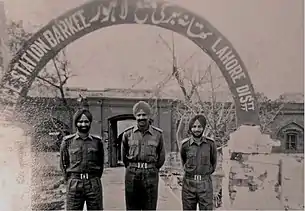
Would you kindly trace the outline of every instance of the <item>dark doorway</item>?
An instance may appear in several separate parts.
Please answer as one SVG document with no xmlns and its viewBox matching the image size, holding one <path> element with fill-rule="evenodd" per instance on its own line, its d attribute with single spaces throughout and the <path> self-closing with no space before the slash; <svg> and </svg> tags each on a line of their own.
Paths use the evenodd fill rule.
<svg viewBox="0 0 305 211">
<path fill-rule="evenodd" d="M 109 163 L 110 167 L 114 167 L 121 166 L 123 165 L 122 160 L 122 154 L 121 150 L 122 144 L 122 136 L 125 129 L 135 124 L 135 119 L 133 115 L 134 114 L 123 114 L 125 115 L 121 115 L 113 117 L 108 120 L 109 130 Z"/>
</svg>

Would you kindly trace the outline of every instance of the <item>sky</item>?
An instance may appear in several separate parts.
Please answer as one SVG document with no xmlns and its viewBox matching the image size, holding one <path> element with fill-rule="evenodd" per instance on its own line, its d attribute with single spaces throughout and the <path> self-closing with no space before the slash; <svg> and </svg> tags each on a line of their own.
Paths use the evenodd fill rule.
<svg viewBox="0 0 305 211">
<path fill-rule="evenodd" d="M 187 0 L 172 0 L 172 1 L 204 17 L 230 41 L 245 63 L 256 92 L 262 92 L 273 100 L 283 93 L 303 92 L 304 79 L 303 54 L 304 43 L 303 14 L 303 0 Z M 120 88 L 130 88 L 133 84 L 137 88 L 152 89 L 159 82 L 165 79 L 171 70 L 171 53 L 162 42 L 159 35 L 168 42 L 172 42 L 170 31 L 150 26 L 124 25 L 102 29 L 87 35 L 75 41 L 67 47 L 67 54 L 71 64 L 71 68 L 75 76 L 68 81 L 68 86 L 77 87 L 85 87 L 89 89 Z M 3 0 L 5 5 L 7 19 L 14 20 L 22 20 L 28 30 L 34 31 L 46 24 L 52 19 L 85 2 L 86 0 Z M 190 41 L 182 36 L 175 34 L 174 38 L 178 63 L 187 69 L 197 70 L 206 68 L 212 60 Z M 169 89 L 178 89 L 174 81 L 169 81 L 165 87 Z M 197 53 L 187 64 L 183 63 L 194 53 Z M 217 67 L 213 69 L 215 75 L 221 75 Z M 220 79 L 223 89 L 227 90 L 226 84 Z"/>
</svg>

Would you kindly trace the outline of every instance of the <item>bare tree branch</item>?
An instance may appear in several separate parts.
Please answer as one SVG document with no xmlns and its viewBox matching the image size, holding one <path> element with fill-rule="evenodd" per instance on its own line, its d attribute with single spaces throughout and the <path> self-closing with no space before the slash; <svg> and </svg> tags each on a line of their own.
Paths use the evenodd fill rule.
<svg viewBox="0 0 305 211">
<path fill-rule="evenodd" d="M 41 80 L 54 87 L 58 89 L 61 88 L 59 86 L 55 84 L 40 76 L 37 76 L 37 78 Z"/>
<path fill-rule="evenodd" d="M 173 50 L 165 39 L 159 34 L 158 35 L 158 36 L 162 42 L 168 49 L 170 52 L 173 52 Z"/>
<path fill-rule="evenodd" d="M 42 70 L 36 78 L 38 79 L 33 84 L 32 89 L 40 89 L 42 84 L 43 87 L 51 87 L 56 89 L 60 94 L 60 99 L 62 100 L 62 104 L 66 107 L 69 112 L 71 109 L 68 104 L 65 94 L 65 87 L 69 79 L 74 76 L 69 69 L 69 62 L 67 58 L 64 50 L 57 55 L 53 58 L 50 64 L 54 67 L 49 68 L 48 65 Z M 25 43 L 32 35 L 32 34 L 26 31 L 23 27 L 22 21 L 18 22 L 11 21 L 8 26 L 9 42 L 9 48 L 12 55 L 16 53 L 20 48 L 22 48 Z M 41 94 L 50 94 L 50 89 L 48 89 L 46 93 L 38 92 Z M 53 120 L 52 121 L 56 129 L 57 127 Z M 55 96 L 57 97 L 57 91 Z M 55 109 L 54 107 L 50 110 Z M 71 116 L 71 121 L 72 119 L 72 113 Z M 34 86 L 37 84 L 39 86 Z M 40 91 L 45 91 L 44 89 Z"/>
</svg>

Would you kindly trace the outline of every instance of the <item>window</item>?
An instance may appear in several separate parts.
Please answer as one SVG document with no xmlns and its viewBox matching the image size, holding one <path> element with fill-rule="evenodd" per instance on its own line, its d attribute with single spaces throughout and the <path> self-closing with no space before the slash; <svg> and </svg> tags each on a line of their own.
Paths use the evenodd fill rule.
<svg viewBox="0 0 305 211">
<path fill-rule="evenodd" d="M 293 133 L 288 133 L 286 136 L 286 144 L 285 149 L 290 150 L 297 150 L 297 134 Z"/>
</svg>

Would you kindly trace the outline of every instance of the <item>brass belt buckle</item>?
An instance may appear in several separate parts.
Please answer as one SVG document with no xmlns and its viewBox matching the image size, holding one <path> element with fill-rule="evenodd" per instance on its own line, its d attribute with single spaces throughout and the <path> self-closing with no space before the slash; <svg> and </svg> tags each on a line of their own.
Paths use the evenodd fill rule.
<svg viewBox="0 0 305 211">
<path fill-rule="evenodd" d="M 140 168 L 145 168 L 146 170 L 147 166 L 147 163 L 137 163 L 137 167 Z"/>
<path fill-rule="evenodd" d="M 197 181 L 201 181 L 202 177 L 201 175 L 194 175 L 194 179 Z"/>
<path fill-rule="evenodd" d="M 88 173 L 82 174 L 81 172 L 80 177 L 82 179 L 88 179 L 89 178 Z"/>
</svg>

